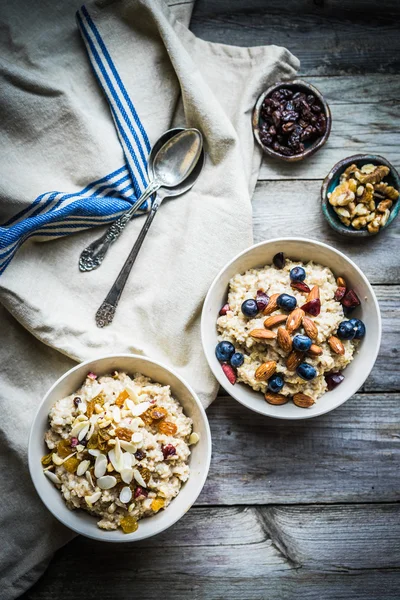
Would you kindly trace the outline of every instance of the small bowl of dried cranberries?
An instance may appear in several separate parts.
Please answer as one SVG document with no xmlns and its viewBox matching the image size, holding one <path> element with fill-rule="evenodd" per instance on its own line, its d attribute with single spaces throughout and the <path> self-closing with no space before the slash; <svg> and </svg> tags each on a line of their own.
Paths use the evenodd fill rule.
<svg viewBox="0 0 400 600">
<path fill-rule="evenodd" d="M 301 80 L 294 80 L 290 82 L 280 82 L 276 83 L 263 92 L 257 101 L 253 114 L 253 130 L 256 139 L 266 154 L 288 162 L 300 161 L 313 154 L 324 145 L 329 136 L 331 128 L 331 113 L 328 105 L 321 93 L 312 85 Z"/>
</svg>

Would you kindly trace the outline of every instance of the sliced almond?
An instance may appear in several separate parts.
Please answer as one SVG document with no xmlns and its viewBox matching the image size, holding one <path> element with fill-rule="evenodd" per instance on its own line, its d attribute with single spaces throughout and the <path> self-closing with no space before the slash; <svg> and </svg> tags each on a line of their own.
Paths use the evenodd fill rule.
<svg viewBox="0 0 400 600">
<path fill-rule="evenodd" d="M 81 462 L 80 463 L 77 468 L 76 473 L 77 476 L 83 476 L 90 465 L 90 461 L 89 460 L 85 460 Z"/>
<path fill-rule="evenodd" d="M 293 332 L 299 328 L 302 322 L 302 318 L 303 318 L 305 314 L 303 310 L 300 308 L 295 308 L 290 314 L 287 320 L 286 324 L 286 328 L 289 334 Z"/>
<path fill-rule="evenodd" d="M 115 454 L 115 447 L 108 452 L 108 457 L 114 468 L 117 472 L 121 472 L 124 467 L 122 456 L 122 454 L 118 461 Z"/>
<path fill-rule="evenodd" d="M 288 331 L 283 327 L 279 327 L 277 331 L 277 340 L 278 344 L 282 349 L 283 350 L 288 353 L 292 350 L 292 339 Z"/>
<path fill-rule="evenodd" d="M 88 505 L 90 506 L 92 505 L 99 500 L 101 496 L 101 492 L 99 491 L 98 491 L 91 495 L 85 496 L 85 500 Z"/>
<path fill-rule="evenodd" d="M 134 405 L 129 405 L 129 406 L 132 416 L 140 416 L 150 408 L 151 404 L 150 402 L 146 401 L 147 402 L 142 402 L 138 404 Z"/>
<path fill-rule="evenodd" d="M 298 393 L 293 396 L 293 401 L 296 406 L 303 408 L 308 408 L 315 404 L 313 398 L 305 394 L 301 393 Z"/>
<path fill-rule="evenodd" d="M 130 488 L 131 487 L 126 486 L 124 487 L 123 487 L 120 493 L 119 498 L 120 502 L 125 503 L 123 504 L 129 503 L 132 497 L 132 492 Z"/>
<path fill-rule="evenodd" d="M 54 484 L 56 485 L 61 484 L 61 481 L 57 475 L 51 471 L 47 470 L 45 470 L 44 473 L 47 478 Z"/>
<path fill-rule="evenodd" d="M 266 401 L 270 404 L 275 405 L 282 405 L 287 403 L 289 399 L 289 397 L 284 395 L 270 392 L 267 392 L 264 397 Z"/>
<path fill-rule="evenodd" d="M 257 369 L 255 373 L 255 377 L 257 380 L 261 380 L 265 381 L 267 380 L 275 373 L 277 364 L 275 361 L 269 361 L 261 364 Z"/>
<path fill-rule="evenodd" d="M 133 469 L 131 468 L 123 468 L 121 472 L 121 478 L 124 483 L 130 484 L 133 478 Z"/>
<path fill-rule="evenodd" d="M 274 294 L 270 296 L 270 299 L 266 307 L 263 311 L 263 315 L 268 315 L 275 311 L 278 307 L 277 303 L 277 299 L 280 295 L 279 292 L 278 294 Z"/>
<path fill-rule="evenodd" d="M 278 336 L 275 332 L 265 329 L 253 329 L 249 334 L 251 337 L 257 340 L 270 340 L 274 339 Z"/>
<path fill-rule="evenodd" d="M 347 285 L 345 279 L 342 277 L 338 277 L 336 281 L 338 287 L 342 287 L 347 288 Z"/>
<path fill-rule="evenodd" d="M 313 320 L 306 316 L 303 316 L 302 321 L 303 327 L 307 336 L 312 340 L 316 340 L 318 336 L 318 329 Z"/>
<path fill-rule="evenodd" d="M 193 432 L 190 436 L 188 442 L 189 445 L 192 445 L 197 444 L 200 439 L 200 435 L 195 432 Z"/>
<path fill-rule="evenodd" d="M 134 469 L 133 471 L 133 475 L 138 484 L 142 487 L 148 488 L 147 487 L 146 483 L 138 469 Z"/>
<path fill-rule="evenodd" d="M 311 290 L 308 295 L 307 298 L 307 302 L 314 299 L 319 299 L 320 297 L 319 285 L 315 285 Z"/>
<path fill-rule="evenodd" d="M 115 477 L 110 475 L 106 475 L 101 477 L 96 482 L 98 487 L 103 490 L 107 490 L 112 488 L 116 486 L 117 481 Z"/>
<path fill-rule="evenodd" d="M 105 475 L 107 467 L 107 458 L 104 454 L 100 454 L 96 457 L 94 469 L 94 474 L 96 478 L 99 478 Z"/>
<path fill-rule="evenodd" d="M 319 346 L 315 344 L 312 344 L 309 349 L 308 352 L 309 355 L 314 356 L 319 356 L 323 354 L 323 349 Z"/>
<path fill-rule="evenodd" d="M 133 467 L 134 464 L 136 464 L 136 460 L 134 456 L 134 455 L 129 452 L 124 452 L 123 454 L 123 458 L 124 468 L 129 468 Z"/>
<path fill-rule="evenodd" d="M 79 434 L 80 434 L 82 430 L 86 429 L 86 433 L 88 432 L 89 426 L 87 418 L 85 416 L 85 420 L 81 421 L 78 421 L 73 427 L 70 432 L 70 437 L 78 437 L 78 439 L 84 439 L 81 437 L 79 438 Z"/>
<path fill-rule="evenodd" d="M 120 445 L 125 451 L 130 453 L 133 454 L 136 452 L 137 448 L 137 446 L 130 442 L 128 442 L 124 440 L 120 440 Z"/>
<path fill-rule="evenodd" d="M 277 315 L 269 316 L 264 322 L 264 327 L 268 329 L 284 323 L 287 321 L 288 316 L 283 314 L 279 314 Z"/>
<path fill-rule="evenodd" d="M 286 366 L 289 371 L 295 371 L 296 369 L 302 361 L 303 359 L 304 353 L 296 350 L 293 350 L 289 355 L 286 361 Z"/>
<path fill-rule="evenodd" d="M 342 355 L 346 352 L 344 346 L 340 340 L 336 336 L 332 336 L 328 339 L 328 343 L 330 347 L 334 353 Z"/>
<path fill-rule="evenodd" d="M 63 464 L 64 460 L 63 458 L 59 457 L 57 453 L 53 453 L 52 456 L 52 461 L 55 465 L 59 466 Z"/>
</svg>

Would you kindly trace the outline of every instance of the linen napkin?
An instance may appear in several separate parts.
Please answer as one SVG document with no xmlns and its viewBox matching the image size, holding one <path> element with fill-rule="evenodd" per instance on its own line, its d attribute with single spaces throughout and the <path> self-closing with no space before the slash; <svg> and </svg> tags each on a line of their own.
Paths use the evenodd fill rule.
<svg viewBox="0 0 400 600">
<path fill-rule="evenodd" d="M 111 352 L 130 352 L 148 355 L 174 368 L 195 388 L 205 407 L 214 399 L 218 387 L 208 368 L 201 349 L 199 326 L 202 301 L 214 276 L 227 260 L 252 243 L 251 200 L 262 156 L 255 144 L 251 127 L 251 111 L 258 95 L 270 82 L 293 77 L 299 62 L 287 50 L 277 47 L 238 48 L 202 41 L 186 28 L 191 6 L 169 6 L 161 0 L 130 0 L 97 2 L 80 10 L 76 28 L 72 2 L 43 0 L 34 6 L 26 0 L 16 0 L 3 8 L 2 87 L 1 91 L 3 147 L 0 189 L 3 250 L 0 283 L 3 339 L 0 348 L 3 370 L 0 394 L 1 502 L 0 516 L 2 529 L 1 566 L 2 598 L 15 598 L 34 582 L 45 567 L 52 553 L 72 535 L 55 522 L 36 496 L 27 473 L 27 442 L 31 419 L 43 394 L 56 378 L 78 361 Z M 99 269 L 89 273 L 78 272 L 79 252 L 104 230 L 87 228 L 109 220 L 129 206 L 146 183 L 145 163 L 149 148 L 168 127 L 185 125 L 196 127 L 203 132 L 207 154 L 205 169 L 191 193 L 163 203 L 130 276 L 111 327 L 97 329 L 93 318 L 119 271 L 143 223 L 143 217 L 132 220 Z M 15 225 L 12 238 L 5 239 Z"/>
</svg>

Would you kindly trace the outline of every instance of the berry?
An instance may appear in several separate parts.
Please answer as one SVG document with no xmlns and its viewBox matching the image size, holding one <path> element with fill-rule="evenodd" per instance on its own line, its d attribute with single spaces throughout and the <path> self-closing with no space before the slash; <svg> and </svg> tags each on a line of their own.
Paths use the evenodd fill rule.
<svg viewBox="0 0 400 600">
<path fill-rule="evenodd" d="M 265 309 L 269 302 L 269 297 L 266 293 L 261 290 L 258 290 L 256 299 L 258 310 L 261 312 Z"/>
<path fill-rule="evenodd" d="M 77 406 L 78 408 L 78 406 L 81 402 L 81 398 L 79 397 L 75 397 L 73 401 L 73 402 L 76 408 Z"/>
<path fill-rule="evenodd" d="M 355 307 L 360 305 L 361 303 L 359 298 L 354 290 L 350 289 L 343 298 L 342 301 L 342 305 L 347 308 L 355 308 Z"/>
<path fill-rule="evenodd" d="M 232 367 L 236 368 L 240 367 L 243 363 L 244 362 L 244 358 L 243 354 L 239 352 L 235 352 L 232 356 L 230 360 L 230 363 Z"/>
<path fill-rule="evenodd" d="M 223 362 L 228 362 L 234 353 L 235 349 L 232 343 L 226 341 L 222 341 L 217 344 L 215 352 L 217 357 L 218 361 Z"/>
<path fill-rule="evenodd" d="M 275 373 L 276 374 L 272 375 L 268 381 L 268 388 L 271 392 L 275 393 L 279 393 L 281 389 L 282 389 L 284 385 L 284 381 L 282 377 L 279 374 Z"/>
<path fill-rule="evenodd" d="M 341 286 L 337 288 L 334 296 L 334 300 L 338 302 L 341 302 L 344 297 L 346 293 L 346 288 Z"/>
<path fill-rule="evenodd" d="M 294 310 L 297 304 L 297 302 L 296 298 L 290 295 L 286 294 L 281 294 L 277 299 L 277 303 L 279 307 L 285 310 L 290 311 Z"/>
<path fill-rule="evenodd" d="M 228 303 L 227 303 L 220 309 L 219 314 L 219 316 L 225 316 L 230 309 L 230 307 Z"/>
<path fill-rule="evenodd" d="M 337 335 L 340 339 L 345 340 L 351 340 L 355 337 L 356 333 L 356 331 L 351 321 L 347 320 L 348 321 L 342 321 L 339 325 L 337 331 Z"/>
<path fill-rule="evenodd" d="M 285 260 L 284 253 L 282 252 L 278 252 L 273 258 L 273 263 L 275 267 L 279 269 L 283 269 L 285 265 Z"/>
<path fill-rule="evenodd" d="M 308 285 L 303 282 L 299 281 L 292 281 L 291 283 L 291 287 L 300 291 L 308 293 L 311 291 Z"/>
<path fill-rule="evenodd" d="M 304 379 L 308 381 L 309 381 L 316 377 L 317 373 L 317 370 L 311 365 L 307 363 L 303 362 L 297 367 L 296 371 L 299 376 Z"/>
<path fill-rule="evenodd" d="M 327 384 L 328 390 L 330 391 L 337 387 L 344 380 L 344 376 L 339 372 L 334 372 L 336 373 L 331 373 L 325 374 L 325 380 Z"/>
<path fill-rule="evenodd" d="M 293 348 L 298 351 L 305 352 L 309 350 L 312 344 L 312 340 L 307 336 L 298 334 L 294 336 L 293 341 Z"/>
<path fill-rule="evenodd" d="M 233 386 L 236 382 L 237 376 L 235 370 L 231 365 L 227 364 L 222 364 L 221 367 L 229 381 Z"/>
<path fill-rule="evenodd" d="M 315 317 L 319 315 L 320 313 L 321 305 L 320 300 L 321 299 L 317 298 L 311 300 L 307 302 L 302 306 L 301 307 L 305 312 Z"/>
<path fill-rule="evenodd" d="M 168 457 L 176 455 L 176 448 L 172 444 L 168 444 L 164 446 L 162 446 L 162 450 L 164 458 L 165 459 L 169 458 Z"/>
<path fill-rule="evenodd" d="M 298 266 L 293 268 L 292 268 L 290 272 L 290 279 L 295 282 L 301 281 L 302 282 L 304 281 L 306 277 L 306 273 L 303 267 Z"/>
<path fill-rule="evenodd" d="M 366 328 L 364 323 L 360 320 L 354 318 L 349 321 L 352 325 L 355 331 L 355 335 L 354 338 L 356 339 L 360 339 L 364 337 L 366 332 Z"/>
<path fill-rule="evenodd" d="M 256 300 L 252 299 L 248 299 L 243 302 L 241 308 L 242 313 L 247 317 L 251 318 L 257 315 L 259 311 Z"/>
</svg>

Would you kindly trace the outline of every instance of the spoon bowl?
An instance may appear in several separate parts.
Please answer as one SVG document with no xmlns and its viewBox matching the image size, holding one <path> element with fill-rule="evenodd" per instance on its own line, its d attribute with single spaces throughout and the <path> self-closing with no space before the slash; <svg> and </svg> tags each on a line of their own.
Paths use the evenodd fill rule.
<svg viewBox="0 0 400 600">
<path fill-rule="evenodd" d="M 203 145 L 201 133 L 195 129 L 184 129 L 166 141 L 161 147 L 156 154 L 152 166 L 152 172 L 154 179 L 163 187 L 173 188 L 183 182 L 190 174 L 199 160 Z"/>
</svg>

